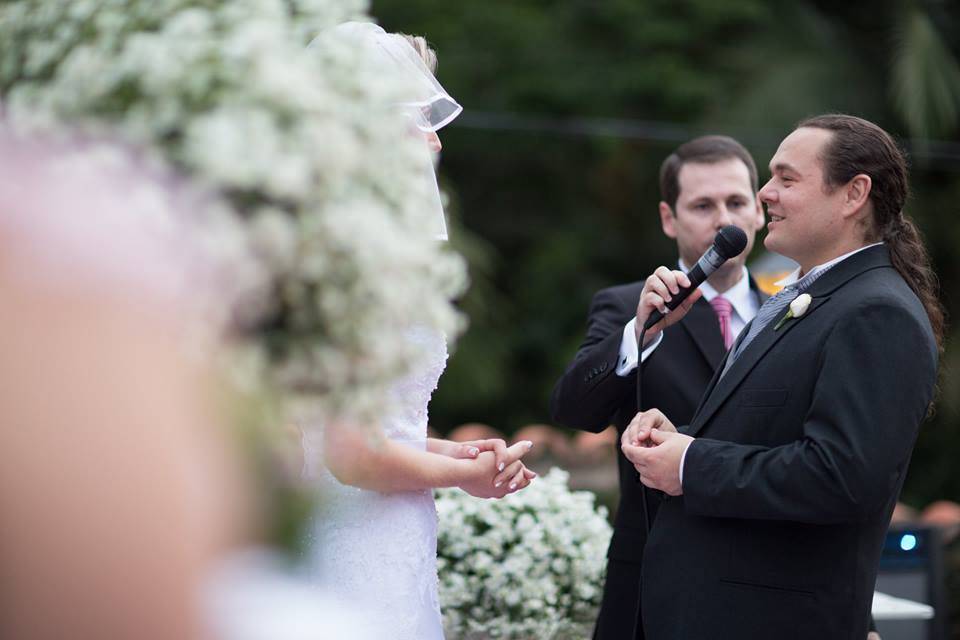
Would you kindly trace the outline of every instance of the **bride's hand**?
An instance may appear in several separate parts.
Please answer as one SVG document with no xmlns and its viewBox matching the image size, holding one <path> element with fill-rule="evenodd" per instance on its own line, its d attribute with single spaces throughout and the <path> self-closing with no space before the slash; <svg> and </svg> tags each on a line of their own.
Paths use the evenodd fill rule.
<svg viewBox="0 0 960 640">
<path fill-rule="evenodd" d="M 502 463 L 506 466 L 507 456 L 507 446 L 504 440 L 497 438 L 490 438 L 456 442 L 456 441 L 428 439 L 428 450 L 457 459 L 475 459 L 481 452 L 490 451 L 495 453 L 498 466 Z"/>
<path fill-rule="evenodd" d="M 498 459 L 492 451 L 481 452 L 467 467 L 464 479 L 458 486 L 472 495 L 484 498 L 499 498 L 526 487 L 537 474 L 524 466 L 520 459 L 533 447 L 530 441 L 521 441 L 506 449 L 503 458 Z"/>
</svg>

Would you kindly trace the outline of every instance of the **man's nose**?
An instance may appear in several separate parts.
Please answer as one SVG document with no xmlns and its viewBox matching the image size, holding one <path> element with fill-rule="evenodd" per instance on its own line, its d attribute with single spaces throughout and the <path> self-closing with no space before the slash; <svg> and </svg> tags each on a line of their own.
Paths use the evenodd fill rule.
<svg viewBox="0 0 960 640">
<path fill-rule="evenodd" d="M 716 224 L 718 229 L 733 224 L 732 217 L 728 208 L 725 204 L 721 204 L 718 209 L 718 214 Z"/>
<path fill-rule="evenodd" d="M 762 203 L 768 203 L 776 201 L 777 194 L 776 190 L 770 186 L 772 181 L 768 181 L 758 192 L 758 197 Z"/>
</svg>

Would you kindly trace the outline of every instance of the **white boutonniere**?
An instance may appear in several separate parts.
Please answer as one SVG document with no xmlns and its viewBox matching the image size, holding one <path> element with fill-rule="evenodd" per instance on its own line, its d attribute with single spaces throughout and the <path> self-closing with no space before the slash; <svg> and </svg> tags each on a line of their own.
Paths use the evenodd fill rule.
<svg viewBox="0 0 960 640">
<path fill-rule="evenodd" d="M 786 321 L 792 318 L 800 318 L 805 314 L 812 300 L 812 297 L 806 293 L 801 294 L 790 303 L 788 312 L 778 323 L 774 328 L 774 331 L 778 331 Z"/>
</svg>

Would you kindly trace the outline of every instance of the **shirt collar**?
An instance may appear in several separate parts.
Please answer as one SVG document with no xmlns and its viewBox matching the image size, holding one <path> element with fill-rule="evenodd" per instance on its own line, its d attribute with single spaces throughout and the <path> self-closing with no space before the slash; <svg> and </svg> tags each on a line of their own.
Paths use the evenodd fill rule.
<svg viewBox="0 0 960 640">
<path fill-rule="evenodd" d="M 753 318 L 756 313 L 758 304 L 750 289 L 749 276 L 747 269 L 743 267 L 742 278 L 732 287 L 721 294 L 729 301 L 737 315 L 746 322 Z M 705 300 L 709 302 L 720 294 L 708 281 L 704 281 L 699 287 Z M 683 272 L 689 271 L 682 259 L 677 262 Z"/>
<path fill-rule="evenodd" d="M 858 248 L 820 265 L 815 266 L 806 274 L 801 279 L 800 274 L 801 269 L 799 266 L 791 273 L 784 278 L 774 283 L 777 286 L 784 287 L 796 284 L 800 280 L 815 276 L 821 272 L 832 267 L 855 254 L 866 249 L 883 244 L 881 241 Z"/>
</svg>

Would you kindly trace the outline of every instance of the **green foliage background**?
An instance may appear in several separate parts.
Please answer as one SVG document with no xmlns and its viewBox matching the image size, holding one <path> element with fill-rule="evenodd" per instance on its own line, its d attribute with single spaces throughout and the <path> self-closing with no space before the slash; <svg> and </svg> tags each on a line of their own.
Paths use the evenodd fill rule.
<svg viewBox="0 0 960 640">
<path fill-rule="evenodd" d="M 432 423 L 442 431 L 464 422 L 482 421 L 509 432 L 525 424 L 547 422 L 549 390 L 580 342 L 590 295 L 603 286 L 645 277 L 657 264 L 675 262 L 675 250 L 660 230 L 656 212 L 658 163 L 679 143 L 702 132 L 729 133 L 744 142 L 764 168 L 780 140 L 801 117 L 840 110 L 870 118 L 898 136 L 911 153 L 914 196 L 908 208 L 926 234 L 951 318 L 957 316 L 960 258 L 954 248 L 960 244 L 960 144 L 956 138 L 960 103 L 960 8 L 947 2 L 858 2 L 730 0 L 665 0 L 441 2 L 433 0 L 373 0 L 373 13 L 387 29 L 426 35 L 439 51 L 441 82 L 466 108 L 460 119 L 443 131 L 442 171 L 457 219 L 454 240 L 470 258 L 473 287 L 462 303 L 472 319 L 431 406 Z M 945 359 L 937 414 L 923 429 L 903 498 L 918 507 L 938 498 L 960 499 L 960 476 L 952 465 L 959 443 L 960 390 L 953 363 L 960 355 L 952 335 Z"/>
</svg>

